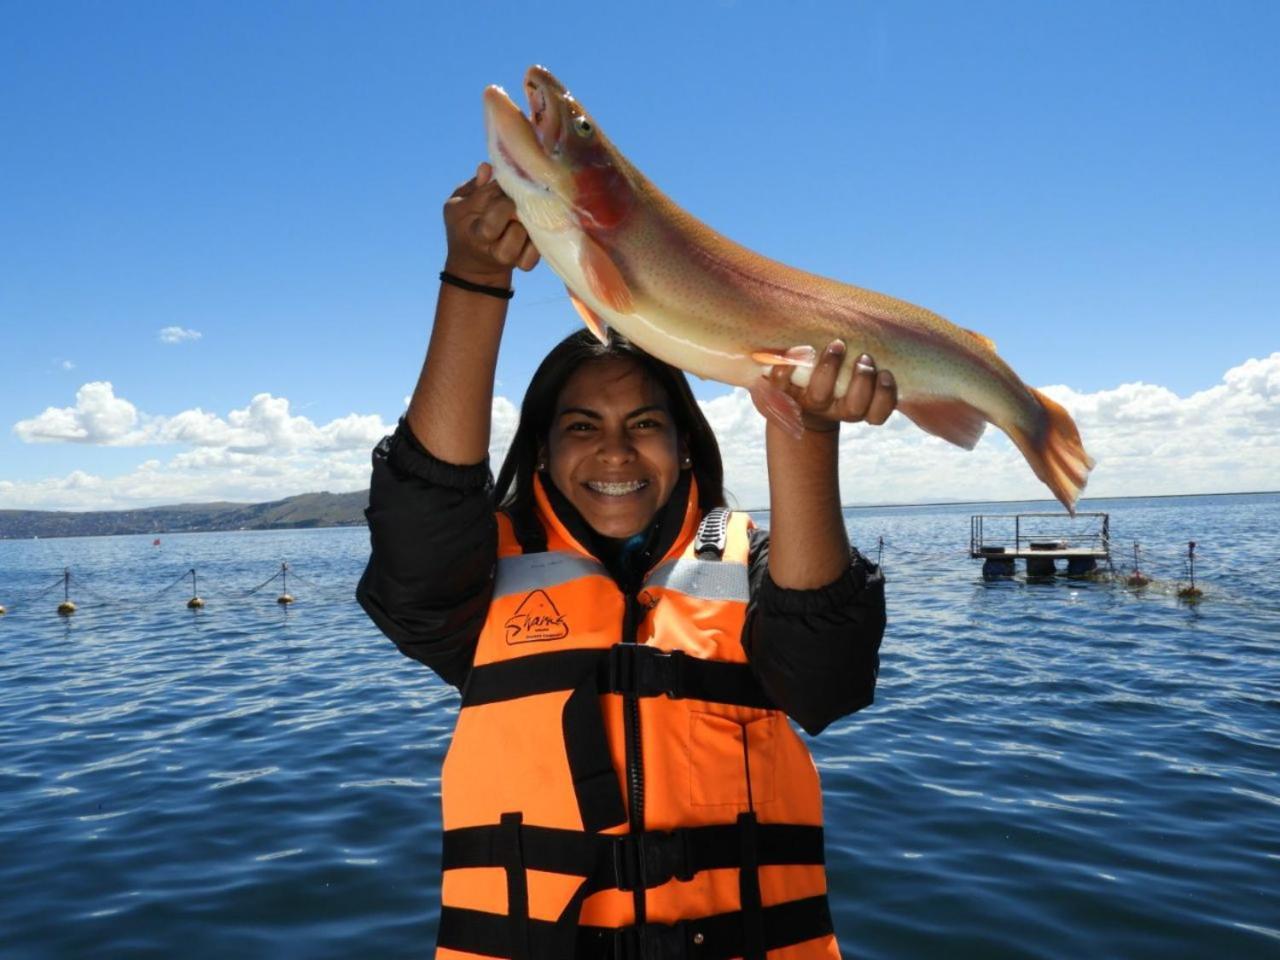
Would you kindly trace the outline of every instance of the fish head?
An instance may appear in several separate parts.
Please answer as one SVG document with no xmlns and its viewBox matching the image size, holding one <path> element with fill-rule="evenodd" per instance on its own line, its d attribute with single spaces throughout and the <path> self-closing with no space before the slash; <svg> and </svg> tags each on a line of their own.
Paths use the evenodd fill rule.
<svg viewBox="0 0 1280 960">
<path fill-rule="evenodd" d="M 484 96 L 489 153 L 498 181 L 520 210 L 523 219 L 530 215 L 545 220 L 544 227 L 572 225 L 594 233 L 616 229 L 624 223 L 634 204 L 634 192 L 629 176 L 629 166 L 603 134 L 587 111 L 547 69 L 535 65 L 527 71 L 524 84 L 530 114 L 524 114 L 500 87 L 490 85 Z"/>
</svg>

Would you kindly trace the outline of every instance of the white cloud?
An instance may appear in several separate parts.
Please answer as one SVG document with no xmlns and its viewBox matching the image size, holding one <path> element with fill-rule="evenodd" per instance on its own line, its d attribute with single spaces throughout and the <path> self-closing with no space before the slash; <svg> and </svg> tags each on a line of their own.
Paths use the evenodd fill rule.
<svg viewBox="0 0 1280 960">
<path fill-rule="evenodd" d="M 114 393 L 110 383 L 86 383 L 77 393 L 75 407 L 51 408 L 13 428 L 27 442 L 80 442 L 115 446 L 163 443 L 184 447 L 167 462 L 150 460 L 122 476 L 100 477 L 82 471 L 34 482 L 0 482 L 0 507 L 92 509 L 220 499 L 265 500 L 313 490 L 357 490 L 369 483 L 369 448 L 394 427 L 375 415 L 350 414 L 322 425 L 291 413 L 289 400 L 264 393 L 224 417 L 196 408 L 170 416 L 148 416 Z M 1087 394 L 1062 385 L 1043 388 L 1075 416 L 1089 452 L 1099 461 L 1086 494 L 1094 497 L 1274 489 L 1280 476 L 1280 356 L 1280 352 L 1229 369 L 1219 384 L 1184 398 L 1159 385 L 1132 383 Z M 930 500 L 1044 499 L 1050 496 L 1011 443 L 997 430 L 990 429 L 974 451 L 964 451 L 923 433 L 899 414 L 882 427 L 845 426 L 840 443 L 841 489 L 845 503 L 879 503 Z M 763 423 L 745 390 L 737 389 L 702 404 L 722 446 L 727 487 L 740 507 L 768 505 Z M 491 461 L 496 472 L 518 422 L 518 407 L 509 399 L 500 395 L 493 399 Z"/>
<path fill-rule="evenodd" d="M 75 369 L 76 365 L 74 362 L 68 359 L 63 359 L 59 360 L 55 360 L 55 364 L 61 369 L 65 371 L 70 371 Z"/>
<path fill-rule="evenodd" d="M 107 445 L 131 445 L 146 441 L 146 434 L 136 429 L 140 417 L 135 406 L 127 400 L 116 397 L 111 382 L 98 381 L 84 384 L 77 392 L 75 406 L 62 408 L 50 407 L 36 417 L 18 422 L 13 429 L 21 439 L 27 442 L 56 442 L 65 441 Z"/>
<path fill-rule="evenodd" d="M 495 477 L 500 469 L 507 450 L 515 433 L 519 418 L 519 407 L 506 397 L 494 396 L 491 408 L 491 434 L 489 452 L 491 468 Z"/>
<path fill-rule="evenodd" d="M 201 332 L 175 325 L 162 328 L 157 335 L 160 341 L 167 344 L 177 344 L 182 342 L 199 340 L 202 336 Z"/>
<path fill-rule="evenodd" d="M 256 395 L 245 407 L 228 412 L 225 417 L 195 407 L 171 416 L 147 415 L 116 393 L 109 382 L 92 382 L 79 388 L 74 407 L 52 408 L 14 425 L 14 434 L 27 443 L 67 442 L 104 446 L 176 445 L 184 448 L 166 462 L 150 459 L 122 476 L 100 477 L 78 469 L 64 477 L 28 482 L 0 482 L 0 505 L 7 508 L 60 509 L 105 509 L 218 499 L 265 500 L 316 490 L 338 492 L 361 489 L 369 482 L 369 452 L 381 437 L 395 429 L 376 415 L 350 414 L 322 424 L 291 414 L 289 400 L 264 393 Z"/>
</svg>

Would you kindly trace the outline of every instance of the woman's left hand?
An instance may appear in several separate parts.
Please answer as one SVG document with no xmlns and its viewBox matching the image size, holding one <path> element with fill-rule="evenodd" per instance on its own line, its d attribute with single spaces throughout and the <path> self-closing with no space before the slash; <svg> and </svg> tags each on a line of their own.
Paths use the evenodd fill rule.
<svg viewBox="0 0 1280 960">
<path fill-rule="evenodd" d="M 805 429 L 814 432 L 835 432 L 841 422 L 866 422 L 873 425 L 882 425 L 897 407 L 897 384 L 889 370 L 878 370 L 873 359 L 865 353 L 855 361 L 853 375 L 846 393 L 842 398 L 835 397 L 836 379 L 845 358 L 845 345 L 839 340 L 832 342 L 818 358 L 806 387 L 802 388 L 791 383 L 794 366 L 775 365 L 769 377 L 772 384 L 793 397 L 800 405 Z"/>
</svg>

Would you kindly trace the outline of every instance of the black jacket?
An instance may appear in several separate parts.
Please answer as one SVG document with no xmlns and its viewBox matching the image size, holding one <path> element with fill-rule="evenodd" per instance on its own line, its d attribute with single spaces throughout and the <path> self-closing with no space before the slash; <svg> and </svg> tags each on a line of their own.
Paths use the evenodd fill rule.
<svg viewBox="0 0 1280 960">
<path fill-rule="evenodd" d="M 372 553 L 356 597 L 375 624 L 403 653 L 432 668 L 443 680 L 459 688 L 465 683 L 492 595 L 498 538 L 488 463 L 459 467 L 437 459 L 422 447 L 402 421 L 394 435 L 384 438 L 373 451 L 373 470 L 367 518 L 371 533 Z M 757 530 L 752 537 L 749 568 L 751 594 L 742 642 L 753 671 L 774 702 L 810 734 L 816 734 L 835 720 L 871 704 L 879 665 L 878 652 L 885 625 L 884 583 L 880 569 L 853 550 L 849 568 L 831 584 L 812 591 L 779 588 L 768 574 L 768 531 Z M 661 557 L 674 538 L 670 518 L 659 518 L 650 534 L 650 556 Z M 588 534 L 579 541 L 593 549 L 619 582 L 628 577 L 604 544 Z M 551 497 L 558 516 L 576 534 L 587 529 L 567 500 Z M 687 485 L 673 492 L 670 510 L 683 515 Z"/>
</svg>

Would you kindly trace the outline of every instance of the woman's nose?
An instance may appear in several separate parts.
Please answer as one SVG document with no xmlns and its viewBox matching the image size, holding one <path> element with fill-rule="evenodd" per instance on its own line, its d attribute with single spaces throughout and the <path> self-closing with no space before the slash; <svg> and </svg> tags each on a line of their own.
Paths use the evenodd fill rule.
<svg viewBox="0 0 1280 960">
<path fill-rule="evenodd" d="M 625 432 L 606 432 L 602 434 L 597 453 L 598 457 L 606 462 L 615 463 L 622 463 L 633 459 L 635 455 L 635 449 L 628 436 Z"/>
</svg>

